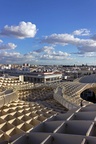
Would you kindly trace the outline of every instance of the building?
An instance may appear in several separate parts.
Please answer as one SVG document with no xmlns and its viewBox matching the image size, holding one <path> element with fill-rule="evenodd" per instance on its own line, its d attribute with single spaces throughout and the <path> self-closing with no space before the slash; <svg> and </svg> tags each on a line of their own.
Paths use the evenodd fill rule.
<svg viewBox="0 0 96 144">
<path fill-rule="evenodd" d="M 20 81 L 25 82 L 23 81 L 27 82 L 26 81 L 34 83 L 46 83 L 44 84 L 54 82 L 58 82 L 62 80 L 62 73 L 58 72 L 54 71 L 56 72 L 35 72 L 28 74 L 24 75 L 20 75 L 19 78 Z"/>
</svg>

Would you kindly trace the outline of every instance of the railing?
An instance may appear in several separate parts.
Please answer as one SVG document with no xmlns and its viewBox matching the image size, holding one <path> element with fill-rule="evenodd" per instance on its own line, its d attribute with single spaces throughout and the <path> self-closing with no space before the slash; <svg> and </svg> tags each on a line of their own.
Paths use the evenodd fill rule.
<svg viewBox="0 0 96 144">
<path fill-rule="evenodd" d="M 6 91 L 6 89 L 4 90 L 1 92 L 0 91 L 0 96 L 4 95 Z"/>
<path fill-rule="evenodd" d="M 80 107 L 80 105 L 82 98 L 81 100 L 80 96 L 77 95 L 77 93 L 73 93 L 75 94 L 71 96 L 65 95 L 64 94 L 61 89 L 61 93 L 59 87 L 58 86 L 54 91 L 54 99 L 60 103 L 65 107 L 70 110 L 71 109 Z M 84 106 L 85 105 L 89 104 L 89 102 L 85 101 L 83 101 Z"/>
<path fill-rule="evenodd" d="M 77 108 L 77 107 L 80 107 L 68 101 L 66 98 L 64 98 L 64 96 L 62 94 L 64 94 L 61 92 L 61 93 L 60 92 L 58 93 L 58 89 L 59 87 L 56 88 L 56 90 L 54 90 L 54 95 L 53 96 L 55 100 L 58 101 L 59 103 L 65 107 L 70 110 L 70 109 Z M 67 96 L 67 97 L 69 97 Z M 62 94 L 61 93 L 62 93 Z"/>
<path fill-rule="evenodd" d="M 54 98 L 57 102 L 58 100 L 58 102 L 69 110 L 73 109 L 74 108 L 78 108 L 80 106 L 77 106 L 74 104 L 70 102 L 65 99 L 64 98 L 64 97 L 59 96 L 61 95 L 55 95 Z"/>
<path fill-rule="evenodd" d="M 16 101 L 18 99 L 17 92 L 15 90 L 14 92 L 10 91 L 10 93 L 2 95 L 1 97 L 0 95 L 0 107 L 1 107 L 13 101 Z"/>
</svg>

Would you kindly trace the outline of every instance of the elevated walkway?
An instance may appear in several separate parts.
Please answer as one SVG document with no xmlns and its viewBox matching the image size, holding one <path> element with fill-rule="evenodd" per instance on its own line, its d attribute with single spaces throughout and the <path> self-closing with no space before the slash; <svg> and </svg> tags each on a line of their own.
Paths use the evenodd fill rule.
<svg viewBox="0 0 96 144">
<path fill-rule="evenodd" d="M 40 86 L 41 85 L 36 85 L 35 87 L 28 83 L 16 85 L 8 82 L 5 82 L 9 84 L 5 87 L 6 89 L 8 85 L 9 89 L 5 90 L 1 95 L 0 100 L 1 109 L 0 107 L 0 144 L 6 144 L 10 143 L 15 144 L 28 144 L 26 143 L 38 144 L 42 143 L 43 144 L 64 144 L 62 143 L 71 144 L 71 143 L 78 144 L 87 144 L 87 142 L 92 144 L 96 144 L 95 124 L 96 116 L 96 105 L 89 105 L 90 103 L 91 102 L 83 101 L 83 107 L 80 106 L 81 99 L 80 94 L 83 91 L 89 88 L 94 90 L 95 92 L 95 87 L 96 87 L 95 83 L 91 83 L 69 82 L 61 82 L 53 84 L 48 84 Z M 13 91 L 11 88 L 9 87 L 13 87 Z M 69 109 L 68 113 L 67 109 Z M 4 85 L 4 80 L 3 83 Z"/>
</svg>

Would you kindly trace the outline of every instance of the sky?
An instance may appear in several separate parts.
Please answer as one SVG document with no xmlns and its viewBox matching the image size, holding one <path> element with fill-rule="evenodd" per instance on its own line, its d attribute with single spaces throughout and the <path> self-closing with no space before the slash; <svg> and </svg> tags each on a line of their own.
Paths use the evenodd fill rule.
<svg viewBox="0 0 96 144">
<path fill-rule="evenodd" d="M 80 65 L 84 64 L 91 65 L 96 65 L 96 0 L 0 0 L 0 64 L 18 64 L 29 63 L 35 65 Z"/>
</svg>

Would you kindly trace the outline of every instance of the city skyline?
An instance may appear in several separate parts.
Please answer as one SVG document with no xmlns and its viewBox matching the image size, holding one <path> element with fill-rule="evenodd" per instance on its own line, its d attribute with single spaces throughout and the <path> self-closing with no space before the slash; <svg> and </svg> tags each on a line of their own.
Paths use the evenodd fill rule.
<svg viewBox="0 0 96 144">
<path fill-rule="evenodd" d="M 24 63 L 54 65 L 52 64 L 63 65 L 72 65 L 74 64 L 79 65 L 81 64 L 96 65 L 96 19 L 95 15 L 96 11 L 96 1 L 94 0 L 65 0 L 28 0 L 30 1 L 24 0 L 16 0 L 12 1 L 0 0 L 1 4 L 0 5 L 0 63 Z"/>
</svg>

